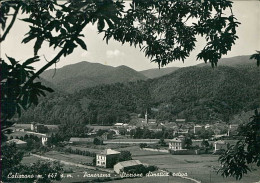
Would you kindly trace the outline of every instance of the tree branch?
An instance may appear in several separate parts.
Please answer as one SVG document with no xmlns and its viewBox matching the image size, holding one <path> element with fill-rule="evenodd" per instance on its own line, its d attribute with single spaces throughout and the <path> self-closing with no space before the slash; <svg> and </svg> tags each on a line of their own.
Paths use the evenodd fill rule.
<svg viewBox="0 0 260 183">
<path fill-rule="evenodd" d="M 49 62 L 45 65 L 39 70 L 30 78 L 29 79 L 25 84 L 23 87 L 23 90 L 26 89 L 27 86 L 31 84 L 32 84 L 33 80 L 40 76 L 41 72 L 42 73 L 52 65 L 55 64 L 66 51 L 67 47 L 67 44 L 64 45 L 64 46 L 56 56 Z M 89 22 L 90 21 L 85 21 L 82 25 L 80 29 L 79 28 L 77 32 L 71 39 L 72 42 L 78 38 L 78 36 L 83 29 Z"/>
<path fill-rule="evenodd" d="M 30 78 L 29 79 L 26 83 L 23 88 L 25 88 L 32 83 L 34 79 L 35 79 L 42 73 L 52 65 L 56 63 L 65 52 L 66 48 L 66 44 L 62 50 L 60 50 L 60 51 L 52 60 L 45 65 L 39 70 Z"/>
<path fill-rule="evenodd" d="M 15 9 L 15 11 L 13 15 L 12 19 L 6 30 L 3 34 L 4 35 L 0 38 L 0 42 L 4 41 L 7 35 L 11 29 L 15 21 L 18 14 L 19 10 L 21 6 L 21 5 L 18 4 Z"/>
</svg>

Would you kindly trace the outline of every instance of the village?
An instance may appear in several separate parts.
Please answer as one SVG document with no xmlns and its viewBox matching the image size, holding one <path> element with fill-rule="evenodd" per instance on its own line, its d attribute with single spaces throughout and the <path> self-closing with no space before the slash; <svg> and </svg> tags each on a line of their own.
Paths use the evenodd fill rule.
<svg viewBox="0 0 260 183">
<path fill-rule="evenodd" d="M 116 123 L 112 126 L 104 126 L 92 125 L 87 127 L 92 130 L 84 137 L 71 137 L 66 141 L 60 141 L 56 136 L 58 129 L 58 125 L 46 125 L 34 122 L 30 124 L 21 124 L 17 123 L 7 131 L 8 140 L 7 143 L 15 143 L 18 149 L 25 152 L 25 156 L 23 160 L 25 164 L 37 162 L 37 160 L 58 161 L 64 166 L 63 182 L 75 182 L 75 177 L 80 181 L 87 180 L 105 180 L 109 179 L 114 180 L 133 178 L 151 179 L 152 175 L 163 175 L 174 180 L 181 179 L 181 182 L 189 182 L 188 179 L 212 181 L 214 183 L 213 178 L 218 180 L 223 178 L 216 173 L 219 167 L 218 160 L 219 154 L 223 153 L 230 145 L 234 145 L 239 138 L 237 131 L 239 125 L 222 123 L 214 124 L 197 124 L 193 122 L 189 122 L 184 119 L 177 119 L 173 122 L 159 122 L 155 119 L 150 119 L 146 111 L 144 118 L 136 118 L 136 124 Z M 194 166 L 199 166 L 198 170 L 194 170 Z M 210 173 L 210 178 L 206 175 Z M 72 181 L 71 177 L 74 177 Z"/>
</svg>

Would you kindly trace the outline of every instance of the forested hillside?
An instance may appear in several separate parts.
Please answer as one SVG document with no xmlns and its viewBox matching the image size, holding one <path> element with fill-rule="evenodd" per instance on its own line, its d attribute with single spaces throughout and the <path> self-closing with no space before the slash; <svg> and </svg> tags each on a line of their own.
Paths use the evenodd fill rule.
<svg viewBox="0 0 260 183">
<path fill-rule="evenodd" d="M 36 121 L 48 124 L 73 123 L 100 124 L 111 124 L 117 122 L 128 122 L 130 118 L 130 113 L 144 113 L 147 107 L 151 117 L 163 120 L 173 120 L 176 118 L 186 118 L 189 120 L 200 122 L 216 121 L 220 120 L 227 121 L 235 114 L 245 111 L 251 110 L 259 106 L 260 102 L 260 69 L 254 66 L 233 67 L 221 66 L 213 69 L 210 67 L 199 67 L 193 66 L 179 69 L 173 73 L 159 78 L 127 83 L 119 83 L 108 85 L 103 85 L 85 89 L 72 94 L 63 95 L 63 94 L 52 95 L 47 98 L 43 98 L 39 105 L 24 113 L 21 119 L 22 122 Z M 149 110 L 151 108 L 156 110 Z"/>
<path fill-rule="evenodd" d="M 141 80 L 146 80 L 146 77 L 140 73 L 126 66 L 122 66 L 116 67 L 108 66 L 97 63 L 92 63 L 83 61 L 85 62 L 80 62 L 76 64 L 69 65 L 56 70 L 53 69 L 45 71 L 41 76 L 41 77 L 50 82 L 56 85 L 62 90 L 69 93 L 72 93 L 79 90 L 103 84 L 110 84 L 120 82 L 127 82 Z"/>
<path fill-rule="evenodd" d="M 165 67 L 167 68 L 162 68 L 150 69 L 142 71 L 139 72 L 148 78 L 152 78 L 151 79 L 160 77 L 171 73 L 177 70 L 178 69 L 180 68 L 176 67 L 167 67 L 169 68 Z"/>
</svg>

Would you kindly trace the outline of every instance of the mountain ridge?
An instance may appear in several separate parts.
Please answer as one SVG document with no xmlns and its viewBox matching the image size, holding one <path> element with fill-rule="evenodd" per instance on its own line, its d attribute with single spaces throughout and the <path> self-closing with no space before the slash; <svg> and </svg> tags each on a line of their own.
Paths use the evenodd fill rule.
<svg viewBox="0 0 260 183">
<path fill-rule="evenodd" d="M 69 92 L 67 93 L 72 93 L 80 90 L 86 88 L 104 84 L 110 84 L 120 82 L 125 82 L 141 80 L 146 80 L 147 78 L 143 75 L 133 69 L 126 66 L 120 66 L 116 67 L 108 66 L 98 63 L 94 63 L 83 61 L 78 63 L 70 65 L 65 66 L 61 68 L 55 70 L 53 69 L 45 71 L 41 76 L 44 79 L 56 85 L 63 90 Z M 55 74 L 53 78 L 54 71 Z"/>
<path fill-rule="evenodd" d="M 89 124 L 103 124 L 110 125 L 116 122 L 129 122 L 130 113 L 144 114 L 147 109 L 151 117 L 160 120 L 166 120 L 173 121 L 177 118 L 186 118 L 187 120 L 202 123 L 209 120 L 212 121 L 221 120 L 227 122 L 233 115 L 259 107 L 260 99 L 260 84 L 258 80 L 260 76 L 260 70 L 256 66 L 242 67 L 218 66 L 217 68 L 192 66 L 179 69 L 172 73 L 155 79 L 141 80 L 125 83 L 120 83 L 106 84 L 84 89 L 76 92 L 75 94 L 61 95 L 53 96 L 52 100 L 45 99 L 36 107 L 29 110 L 24 113 L 21 119 L 23 122 L 31 120 L 54 124 L 79 122 Z M 154 112 L 149 109 L 155 108 L 158 112 Z"/>
</svg>

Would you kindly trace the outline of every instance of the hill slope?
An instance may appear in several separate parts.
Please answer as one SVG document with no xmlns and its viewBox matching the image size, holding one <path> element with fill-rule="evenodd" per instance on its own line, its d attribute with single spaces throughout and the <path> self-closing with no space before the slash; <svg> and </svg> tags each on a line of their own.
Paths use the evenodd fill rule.
<svg viewBox="0 0 260 183">
<path fill-rule="evenodd" d="M 125 66 L 121 66 L 117 67 L 108 66 L 96 63 L 82 62 L 75 64 L 66 66 L 62 68 L 56 70 L 56 73 L 53 69 L 45 71 L 41 76 L 41 77 L 50 82 L 56 85 L 63 90 L 72 93 L 80 90 L 85 88 L 92 87 L 103 84 L 108 84 L 120 82 L 127 82 L 132 81 L 143 80 L 147 79 L 145 76 L 130 68 Z"/>
<path fill-rule="evenodd" d="M 160 77 L 171 73 L 177 70 L 178 69 L 180 68 L 177 67 L 170 67 L 166 68 L 162 68 L 150 69 L 142 71 L 139 72 L 148 78 L 152 78 L 151 79 Z"/>
<path fill-rule="evenodd" d="M 228 66 L 232 67 L 249 66 L 254 66 L 256 65 L 256 61 L 252 60 L 250 60 L 250 55 L 244 55 L 242 56 L 238 56 L 227 58 L 223 58 L 218 61 L 218 66 Z M 195 65 L 200 67 L 202 66 L 206 66 L 204 65 L 210 66 L 210 63 L 204 64 L 206 63 L 202 63 L 202 64 Z"/>
<path fill-rule="evenodd" d="M 111 124 L 117 122 L 128 122 L 130 113 L 144 113 L 146 109 L 155 108 L 157 112 L 153 111 L 149 111 L 151 117 L 163 120 L 173 120 L 177 118 L 185 118 L 189 120 L 200 122 L 219 120 L 228 121 L 230 117 L 243 111 L 249 111 L 259 106 L 260 100 L 260 70 L 256 66 L 234 67 L 220 66 L 214 69 L 210 67 L 194 67 L 181 68 L 171 74 L 159 78 L 127 83 L 119 83 L 108 85 L 103 85 L 85 89 L 70 95 L 57 95 L 50 99 L 43 100 L 39 106 L 32 108 L 24 114 L 21 120 L 26 121 L 37 121 L 56 124 L 61 123 L 88 123 Z"/>
<path fill-rule="evenodd" d="M 221 66 L 239 67 L 244 66 L 250 66 L 255 65 L 255 61 L 248 59 L 250 58 L 249 54 L 248 56 L 238 56 L 227 58 L 223 58 L 219 60 L 218 65 Z M 148 78 L 154 79 L 155 78 L 161 77 L 172 73 L 181 68 L 179 67 L 170 67 L 166 68 L 163 68 L 159 69 L 159 68 L 154 69 L 150 69 L 142 71 L 139 72 L 141 73 Z M 200 63 L 202 64 L 194 65 L 200 67 L 207 66 L 211 66 L 210 63 Z"/>
</svg>

